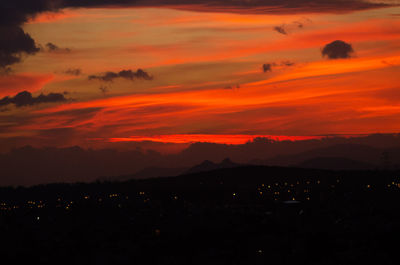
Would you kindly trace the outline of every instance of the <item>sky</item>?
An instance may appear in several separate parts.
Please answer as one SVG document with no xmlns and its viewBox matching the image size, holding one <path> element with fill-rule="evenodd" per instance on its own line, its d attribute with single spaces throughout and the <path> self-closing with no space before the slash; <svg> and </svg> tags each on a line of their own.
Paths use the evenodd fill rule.
<svg viewBox="0 0 400 265">
<path fill-rule="evenodd" d="M 75 145 L 97 147 L 108 143 L 153 141 L 163 143 L 213 142 L 235 144 L 245 143 L 255 137 L 269 136 L 275 139 L 307 139 L 330 135 L 361 135 L 377 133 L 398 133 L 400 129 L 400 11 L 399 1 L 283 0 L 152 1 L 108 0 L 93 1 L 65 0 L 9 1 L 1 2 L 0 73 L 0 145 L 5 149 L 28 144 L 36 146 L 68 146 Z"/>
</svg>

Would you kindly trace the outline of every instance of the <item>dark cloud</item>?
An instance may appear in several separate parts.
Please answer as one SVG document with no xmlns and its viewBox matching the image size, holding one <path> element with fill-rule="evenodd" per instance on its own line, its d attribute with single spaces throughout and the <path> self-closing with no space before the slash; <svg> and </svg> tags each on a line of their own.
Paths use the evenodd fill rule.
<svg viewBox="0 0 400 265">
<path fill-rule="evenodd" d="M 324 46 L 325 47 L 321 50 L 322 56 L 326 56 L 329 59 L 339 59 L 350 58 L 351 56 L 354 52 L 352 45 L 343 41 L 340 40 L 336 40 L 332 42 Z"/>
<path fill-rule="evenodd" d="M 282 34 L 287 35 L 287 33 L 284 27 L 284 25 L 280 25 L 282 26 L 275 26 L 273 29 L 277 32 Z"/>
<path fill-rule="evenodd" d="M 111 72 L 107 72 L 102 75 L 91 75 L 87 78 L 90 80 L 92 80 L 96 79 L 108 82 L 113 81 L 114 79 L 119 77 L 118 73 Z"/>
<path fill-rule="evenodd" d="M 64 73 L 69 75 L 78 76 L 82 74 L 82 70 L 78 68 L 69 68 L 71 69 L 66 69 L 68 70 L 64 71 Z"/>
<path fill-rule="evenodd" d="M 100 86 L 99 89 L 103 94 L 105 96 L 106 95 L 108 91 L 108 87 L 104 86 Z"/>
<path fill-rule="evenodd" d="M 284 0 L 209 0 L 138 0 L 136 5 L 145 6 L 171 6 L 175 8 L 195 11 L 212 12 L 242 13 L 263 14 L 275 14 L 279 13 L 283 14 L 314 13 L 339 13 L 383 7 L 391 5 L 381 1 L 381 3 L 373 2 L 366 0 Z"/>
<path fill-rule="evenodd" d="M 47 47 L 49 51 L 55 51 L 59 49 L 60 48 L 56 45 L 52 43 L 47 43 L 46 46 Z"/>
<path fill-rule="evenodd" d="M 283 66 L 291 66 L 295 65 L 295 63 L 290 61 L 282 61 L 281 64 Z"/>
<path fill-rule="evenodd" d="M 60 6 L 61 1 L 57 0 L 37 0 L 33 1 L 29 0 L 0 0 L 0 72 L 6 72 L 10 71 L 10 66 L 11 66 L 22 61 L 23 57 L 29 55 L 33 55 L 40 51 L 40 49 L 31 36 L 22 29 L 22 25 L 41 12 L 52 11 L 57 11 Z"/>
<path fill-rule="evenodd" d="M 61 48 L 55 44 L 50 42 L 45 45 L 47 49 L 48 52 L 69 52 L 72 51 L 68 48 Z"/>
<path fill-rule="evenodd" d="M 139 69 L 135 72 L 131 70 L 123 70 L 119 72 L 119 76 L 123 78 L 130 79 L 132 80 L 136 78 L 139 79 L 151 80 L 152 78 L 149 74 L 141 69 Z"/>
<path fill-rule="evenodd" d="M 91 75 L 87 78 L 90 80 L 94 80 L 96 79 L 107 82 L 110 82 L 117 78 L 122 78 L 130 80 L 138 79 L 151 80 L 154 78 L 148 74 L 148 73 L 141 69 L 136 70 L 138 71 L 127 70 L 123 70 L 119 72 L 107 72 L 102 75 Z"/>
<path fill-rule="evenodd" d="M 11 104 L 15 104 L 16 107 L 20 107 L 39 104 L 42 103 L 61 102 L 66 101 L 66 99 L 63 94 L 57 93 L 51 93 L 47 95 L 41 94 L 39 96 L 35 97 L 29 92 L 27 91 L 23 91 L 12 97 L 7 96 L 0 100 L 0 107 L 5 106 Z"/>
<path fill-rule="evenodd" d="M 0 26 L 0 68 L 5 69 L 9 66 L 13 64 L 17 63 L 21 61 L 24 55 L 32 55 L 36 53 L 40 50 L 36 45 L 35 42 L 30 35 L 26 33 L 19 27 L 12 26 L 10 27 L 4 26 Z"/>
<path fill-rule="evenodd" d="M 10 70 L 9 66 L 21 62 L 24 56 L 29 55 L 33 55 L 40 50 L 33 39 L 29 34 L 24 32 L 21 26 L 30 18 L 41 12 L 46 11 L 54 10 L 50 5 L 53 0 L 38 0 L 34 1 L 22 0 L 2 0 L 0 4 L 0 70 L 3 72 Z"/>
<path fill-rule="evenodd" d="M 312 22 L 311 20 L 305 17 L 300 18 L 300 19 L 287 24 L 283 24 L 279 26 L 276 26 L 272 29 L 275 31 L 281 34 L 287 35 L 293 32 L 304 28 L 304 27 Z"/>
<path fill-rule="evenodd" d="M 262 68 L 264 73 L 268 72 L 272 72 L 272 68 L 276 66 L 289 67 L 294 65 L 296 63 L 289 61 L 282 61 L 281 63 L 277 63 L 273 62 L 274 63 L 269 63 L 263 64 Z"/>
<path fill-rule="evenodd" d="M 237 85 L 228 85 L 225 87 L 223 88 L 226 89 L 236 89 L 234 88 L 239 89 L 240 88 L 240 84 L 235 84 Z"/>
<path fill-rule="evenodd" d="M 302 22 L 297 21 L 293 22 L 293 23 L 297 25 L 298 28 L 303 28 L 304 26 L 304 24 Z"/>
<path fill-rule="evenodd" d="M 266 63 L 268 64 L 263 64 L 262 69 L 263 67 L 263 72 L 266 73 L 267 72 L 271 72 L 272 70 L 272 64 L 270 63 Z"/>
</svg>

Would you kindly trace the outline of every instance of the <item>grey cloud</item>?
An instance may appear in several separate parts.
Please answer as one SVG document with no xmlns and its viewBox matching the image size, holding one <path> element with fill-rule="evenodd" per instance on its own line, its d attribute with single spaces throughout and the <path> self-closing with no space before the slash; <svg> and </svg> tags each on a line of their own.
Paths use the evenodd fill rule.
<svg viewBox="0 0 400 265">
<path fill-rule="evenodd" d="M 237 85 L 228 85 L 223 88 L 226 89 L 236 89 L 234 88 L 239 89 L 240 88 L 240 84 L 235 84 Z"/>
<path fill-rule="evenodd" d="M 104 86 L 100 86 L 99 89 L 103 94 L 104 95 L 106 95 L 109 90 L 108 91 L 108 87 Z"/>
<path fill-rule="evenodd" d="M 82 70 L 79 68 L 69 68 L 71 69 L 66 69 L 68 70 L 64 71 L 64 73 L 69 75 L 78 76 L 82 74 Z"/>
<path fill-rule="evenodd" d="M 279 63 L 272 62 L 274 63 L 267 63 L 263 64 L 262 68 L 264 73 L 268 72 L 272 72 L 273 67 L 278 66 L 289 67 L 295 65 L 295 63 L 290 61 L 283 61 Z"/>
<path fill-rule="evenodd" d="M 272 70 L 272 64 L 270 63 L 265 63 L 267 64 L 263 64 L 262 69 L 263 67 L 263 71 L 264 73 L 268 72 L 271 72 Z"/>
<path fill-rule="evenodd" d="M 27 91 L 23 91 L 12 97 L 7 96 L 0 100 L 0 107 L 3 106 L 10 105 L 8 104 L 13 104 L 17 107 L 21 107 L 25 106 L 34 105 L 42 103 L 61 102 L 66 101 L 66 99 L 63 94 L 57 93 L 51 93 L 47 95 L 41 94 L 39 96 L 35 97 L 29 92 Z"/>
<path fill-rule="evenodd" d="M 291 61 L 282 61 L 281 64 L 283 66 L 291 66 L 295 65 L 295 63 Z"/>
<path fill-rule="evenodd" d="M 325 47 L 321 50 L 322 56 L 326 56 L 329 59 L 341 59 L 350 58 L 354 52 L 352 45 L 343 41 L 339 40 L 336 40 L 332 42 L 324 46 Z"/>
<path fill-rule="evenodd" d="M 151 80 L 154 78 L 148 74 L 148 73 L 141 69 L 136 70 L 138 71 L 127 70 L 123 70 L 119 72 L 107 72 L 101 75 L 91 75 L 87 78 L 90 80 L 95 80 L 95 79 L 107 82 L 110 82 L 117 78 L 122 78 L 130 80 L 138 79 Z"/>
<path fill-rule="evenodd" d="M 71 49 L 67 48 L 61 48 L 55 44 L 50 42 L 45 45 L 47 49 L 48 52 L 71 52 Z"/>
<path fill-rule="evenodd" d="M 280 25 L 282 26 L 275 26 L 273 29 L 277 32 L 282 34 L 287 35 L 287 33 L 284 27 L 284 25 Z"/>
<path fill-rule="evenodd" d="M 275 31 L 281 34 L 287 35 L 292 32 L 298 30 L 303 29 L 304 27 L 312 22 L 311 20 L 305 17 L 300 18 L 300 19 L 287 24 L 283 24 L 279 26 L 276 26 L 272 29 Z"/>
<path fill-rule="evenodd" d="M 297 21 L 293 22 L 293 23 L 297 25 L 298 28 L 303 28 L 304 26 L 304 24 L 302 22 Z"/>
<path fill-rule="evenodd" d="M 9 27 L 1 25 L 0 28 L 0 69 L 7 69 L 7 73 L 9 71 L 8 66 L 21 62 L 24 55 L 32 55 L 38 52 L 40 49 L 37 47 L 35 42 L 30 35 L 26 33 L 19 27 L 13 26 Z"/>
</svg>

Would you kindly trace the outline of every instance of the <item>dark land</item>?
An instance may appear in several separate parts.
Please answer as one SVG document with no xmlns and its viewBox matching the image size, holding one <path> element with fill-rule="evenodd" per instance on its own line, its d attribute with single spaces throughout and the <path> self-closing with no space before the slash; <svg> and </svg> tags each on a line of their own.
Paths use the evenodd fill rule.
<svg viewBox="0 0 400 265">
<path fill-rule="evenodd" d="M 0 187 L 0 227 L 2 264 L 235 264 L 398 264 L 398 243 L 400 239 L 400 171 L 394 170 L 335 171 L 298 168 L 258 166 L 240 166 L 178 176 L 140 180 L 67 184 L 51 184 L 28 187 Z"/>
<path fill-rule="evenodd" d="M 383 169 L 400 170 L 400 134 L 377 134 L 357 137 L 327 137 L 319 139 L 296 141 L 276 141 L 266 138 L 256 138 L 244 144 L 234 145 L 196 142 L 177 153 L 160 153 L 150 146 L 146 147 L 140 145 L 156 143 L 142 143 L 138 146 L 126 144 L 93 149 L 76 146 L 64 147 L 42 147 L 26 146 L 18 147 L 2 152 L 4 144 L 0 143 L 0 186 L 12 186 L 19 185 L 28 186 L 60 182 L 72 183 L 77 182 L 93 182 L 99 179 L 104 180 L 118 180 L 139 179 L 159 177 L 175 176 L 187 173 L 194 173 L 200 169 L 209 171 L 214 169 L 230 167 L 236 164 L 247 165 L 314 168 L 332 170 L 370 170 Z M 231 161 L 223 160 L 229 157 Z M 206 160 L 210 162 L 201 164 Z"/>
</svg>

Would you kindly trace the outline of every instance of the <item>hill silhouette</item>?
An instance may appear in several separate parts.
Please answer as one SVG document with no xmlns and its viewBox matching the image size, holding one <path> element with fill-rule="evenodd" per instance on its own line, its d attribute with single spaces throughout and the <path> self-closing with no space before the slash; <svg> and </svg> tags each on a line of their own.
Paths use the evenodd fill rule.
<svg viewBox="0 0 400 265">
<path fill-rule="evenodd" d="M 326 158 L 323 162 L 320 158 L 334 157 L 342 160 L 343 166 L 337 167 L 336 169 L 347 169 L 350 162 L 345 160 L 359 161 L 359 163 L 352 162 L 351 169 L 362 169 L 369 168 L 366 164 L 372 165 L 372 167 L 397 169 L 400 164 L 400 143 L 398 135 L 372 135 L 363 137 L 343 138 L 338 137 L 326 138 L 320 140 L 288 141 L 274 141 L 263 138 L 257 138 L 250 142 L 240 145 L 233 145 L 206 143 L 194 143 L 179 153 L 171 154 L 163 154 L 150 150 L 145 150 L 138 148 L 131 150 L 101 149 L 86 149 L 76 146 L 65 148 L 37 148 L 29 146 L 14 149 L 6 153 L 0 154 L 0 165 L 1 171 L 0 186 L 11 185 L 31 185 L 60 182 L 90 182 L 99 179 L 110 179 L 122 176 L 131 176 L 131 178 L 143 178 L 173 175 L 183 173 L 187 170 L 209 170 L 221 167 L 218 163 L 228 157 L 238 164 L 249 164 L 287 166 L 300 166 L 305 162 L 304 166 L 320 167 L 317 162 L 322 161 L 321 168 L 335 169 L 334 161 L 329 166 Z M 224 167 L 234 166 L 228 162 Z M 307 165 L 306 161 L 312 161 L 312 165 Z M 205 164 L 199 165 L 206 160 L 210 161 Z M 198 165 L 198 169 L 192 168 Z"/>
<path fill-rule="evenodd" d="M 114 181 L 118 180 L 119 181 L 123 181 L 133 179 L 144 179 L 160 177 L 165 177 L 181 175 L 182 174 L 188 170 L 187 168 L 172 168 L 152 167 L 148 167 L 133 174 L 121 176 L 106 178 L 103 179 L 105 180 Z"/>
<path fill-rule="evenodd" d="M 195 173 L 210 171 L 218 169 L 233 168 L 241 166 L 241 164 L 236 163 L 232 162 L 229 158 L 225 158 L 221 163 L 215 163 L 211 161 L 207 160 L 203 161 L 201 164 L 193 166 L 193 167 L 186 171 L 186 174 L 190 174 Z"/>
<path fill-rule="evenodd" d="M 367 163 L 354 160 L 340 157 L 318 157 L 310 159 L 304 161 L 297 166 L 304 168 L 329 169 L 327 170 L 371 170 L 377 167 Z"/>
</svg>

